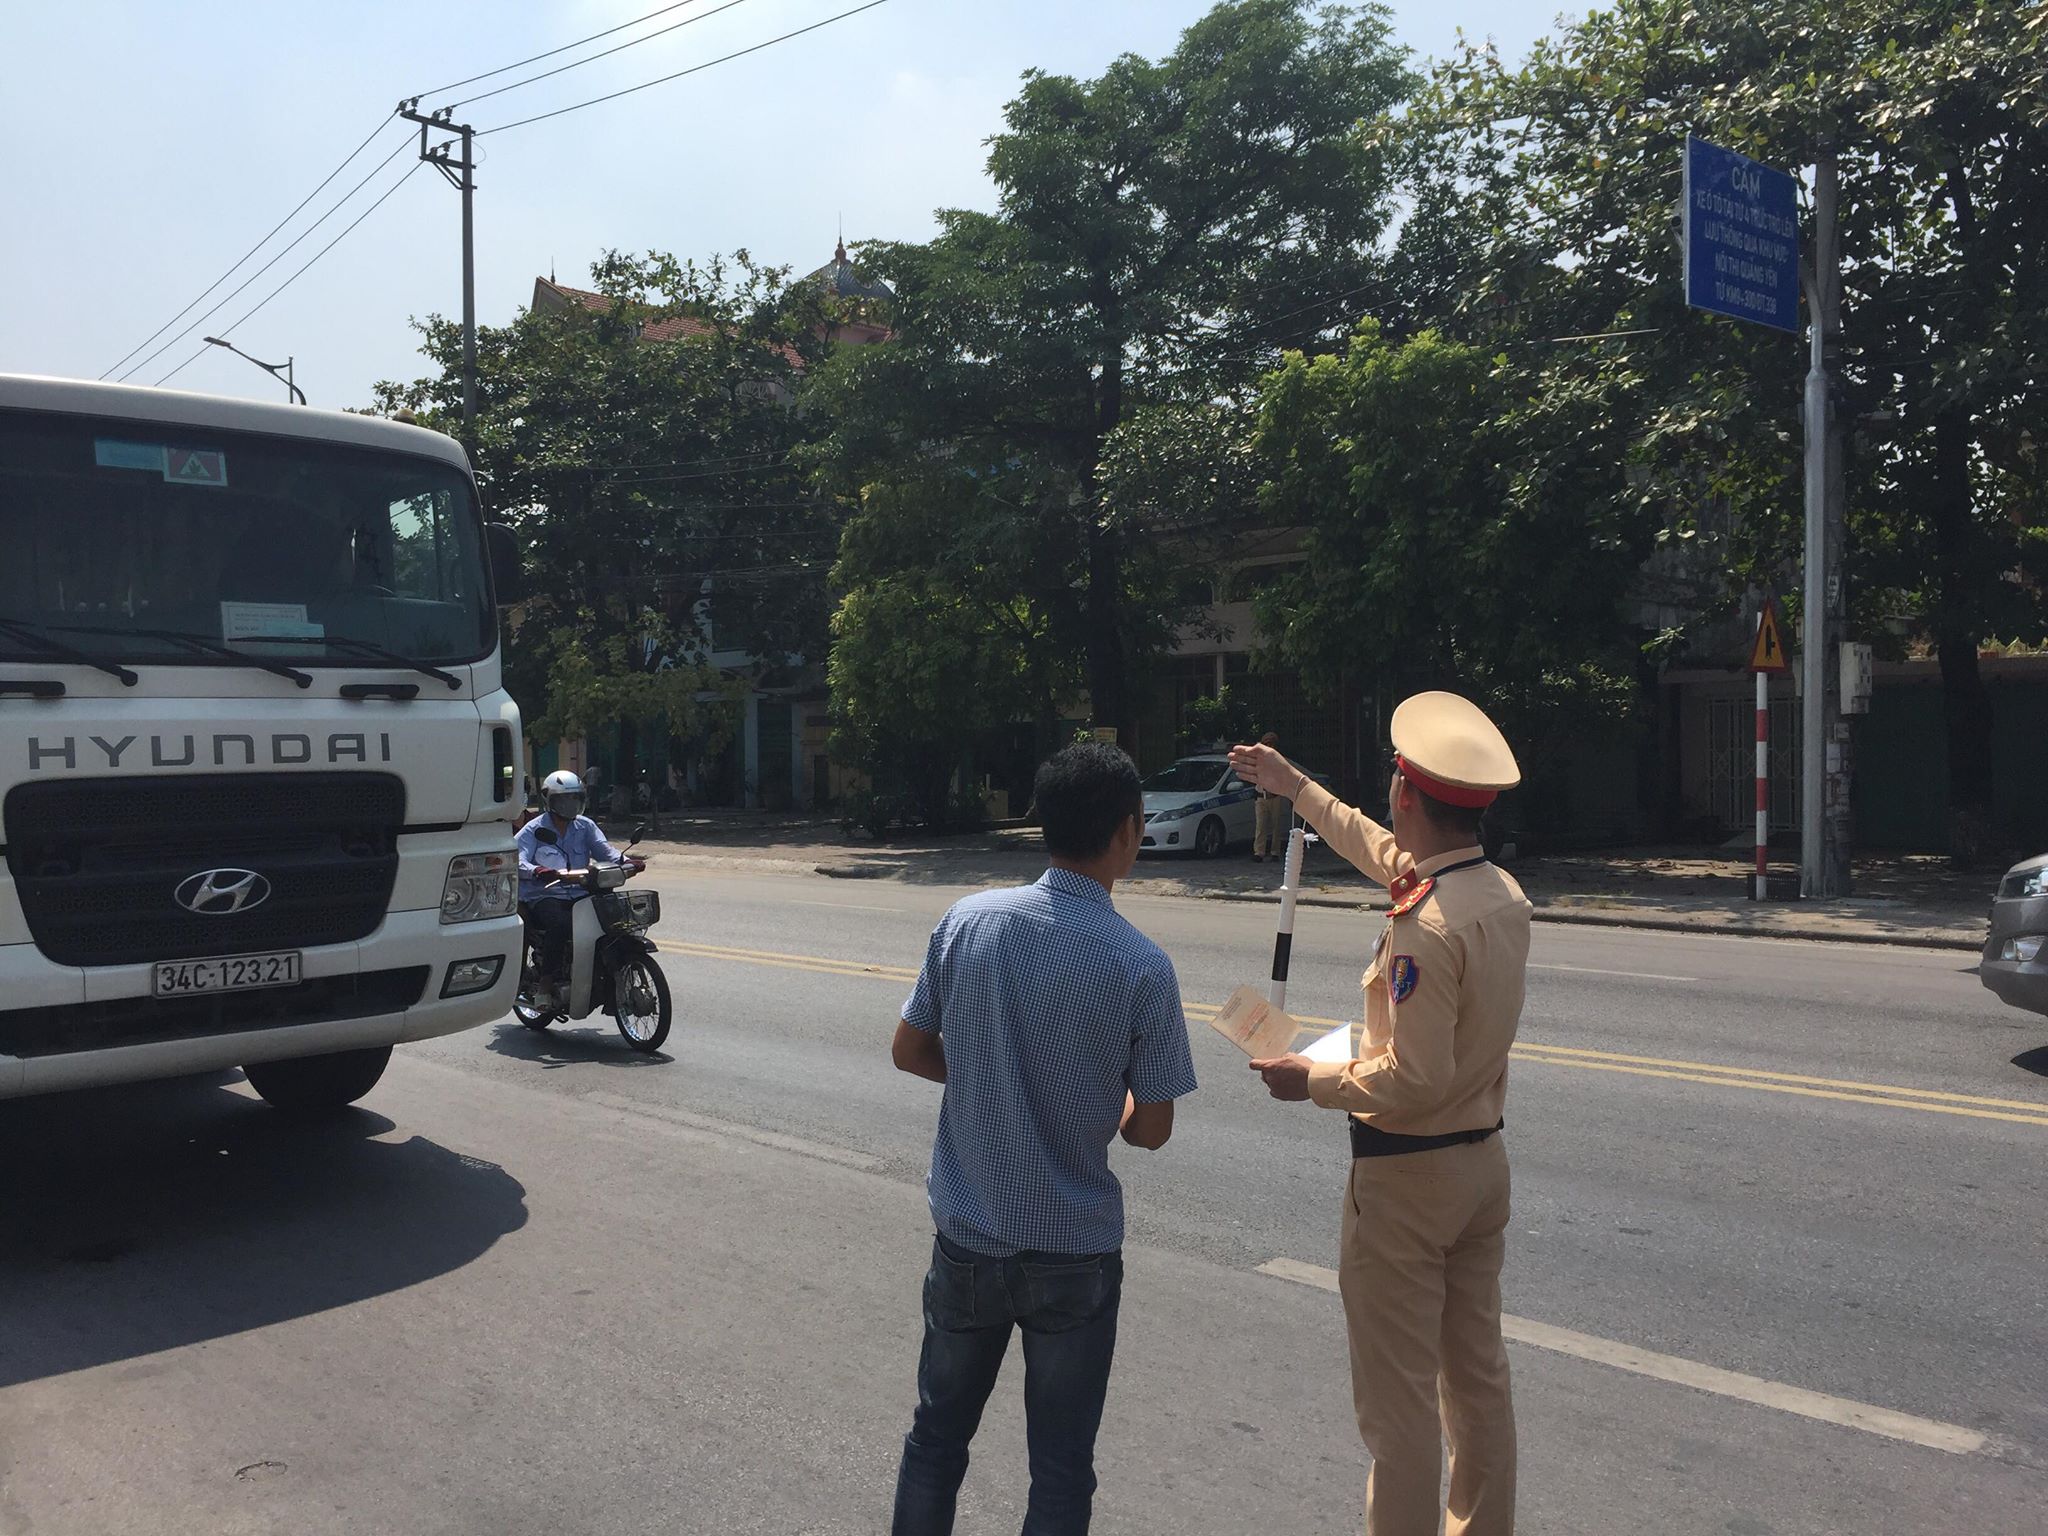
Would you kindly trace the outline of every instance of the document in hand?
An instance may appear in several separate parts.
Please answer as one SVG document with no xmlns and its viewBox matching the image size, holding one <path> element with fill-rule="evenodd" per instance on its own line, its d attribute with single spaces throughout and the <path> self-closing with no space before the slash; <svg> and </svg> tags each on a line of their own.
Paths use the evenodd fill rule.
<svg viewBox="0 0 2048 1536">
<path fill-rule="evenodd" d="M 1351 1024 L 1344 1024 L 1339 1026 L 1298 1052 L 1311 1062 L 1348 1062 L 1355 1059 L 1356 1053 L 1353 1046 Z"/>
<path fill-rule="evenodd" d="M 1275 1007 L 1254 987 L 1242 986 L 1234 992 L 1211 1022 L 1211 1026 L 1254 1060 L 1285 1055 L 1291 1051 L 1299 1026 L 1292 1016 Z"/>
</svg>

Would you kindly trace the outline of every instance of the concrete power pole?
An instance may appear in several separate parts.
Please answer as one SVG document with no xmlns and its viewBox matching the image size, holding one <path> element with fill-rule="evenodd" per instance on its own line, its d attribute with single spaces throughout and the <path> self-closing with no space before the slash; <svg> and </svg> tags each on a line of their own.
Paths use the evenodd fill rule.
<svg viewBox="0 0 2048 1536">
<path fill-rule="evenodd" d="M 1845 494 L 1841 423 L 1831 401 L 1831 376 L 1839 359 L 1841 306 L 1838 234 L 1839 175 L 1833 148 L 1823 148 L 1816 159 L 1812 267 L 1806 275 L 1811 355 L 1805 390 L 1805 549 L 1801 657 L 1801 897 L 1838 898 L 1849 893 L 1851 753 L 1848 728 L 1842 716 L 1838 659 L 1845 630 Z"/>
<path fill-rule="evenodd" d="M 461 193 L 462 223 L 463 356 L 463 417 L 467 447 L 474 453 L 474 424 L 477 402 L 473 211 L 474 174 L 473 127 L 452 123 L 450 108 L 428 115 L 418 114 L 418 98 L 400 103 L 397 116 L 420 125 L 420 159 L 432 165 Z M 452 153 L 454 142 L 448 139 L 430 147 L 428 140 L 430 130 L 458 136 L 461 148 L 459 161 Z"/>
</svg>

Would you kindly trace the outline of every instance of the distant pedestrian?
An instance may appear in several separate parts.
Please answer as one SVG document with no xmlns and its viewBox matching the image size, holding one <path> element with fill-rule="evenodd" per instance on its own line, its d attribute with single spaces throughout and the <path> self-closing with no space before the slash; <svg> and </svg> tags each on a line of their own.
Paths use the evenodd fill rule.
<svg viewBox="0 0 2048 1536">
<path fill-rule="evenodd" d="M 1112 887 L 1135 866 L 1143 819 L 1141 783 L 1129 757 L 1115 746 L 1093 741 L 1067 747 L 1039 769 L 1034 791 L 1051 868 L 1036 884 L 972 896 L 954 905 L 937 927 L 891 1048 L 897 1068 L 945 1084 L 927 1187 L 936 1236 L 923 1290 L 924 1339 L 918 1367 L 918 1406 L 902 1453 L 892 1527 L 894 1536 L 947 1536 L 973 1439 L 1014 1330 L 1021 1330 L 1031 1477 L 1025 1536 L 1077 1536 L 1088 1531 L 1096 1482 L 1093 1460 L 1115 1345 L 1122 1281 L 1123 1196 L 1106 1154 L 1115 1136 L 1147 1150 L 1162 1147 L 1172 1132 L 1175 1100 L 1196 1088 L 1177 975 L 1166 955 L 1112 908 Z"/>
<path fill-rule="evenodd" d="M 1263 862 L 1268 855 L 1283 857 L 1292 820 L 1292 804 L 1286 797 L 1260 787 L 1255 804 L 1255 834 L 1253 844 L 1254 862 Z M 1268 731 L 1260 739 L 1260 744 L 1277 751 L 1279 740 L 1276 733 Z"/>
</svg>

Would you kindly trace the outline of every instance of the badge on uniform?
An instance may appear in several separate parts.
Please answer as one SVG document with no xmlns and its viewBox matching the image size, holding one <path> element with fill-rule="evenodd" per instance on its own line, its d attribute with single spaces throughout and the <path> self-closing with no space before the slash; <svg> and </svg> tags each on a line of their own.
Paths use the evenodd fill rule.
<svg viewBox="0 0 2048 1536">
<path fill-rule="evenodd" d="M 1414 957 L 1405 954 L 1394 956 L 1389 967 L 1389 985 L 1393 1002 L 1398 1005 L 1412 995 L 1419 981 L 1420 969 Z"/>
<path fill-rule="evenodd" d="M 1391 897 L 1390 916 L 1397 917 L 1404 915 L 1416 907 L 1428 896 L 1434 885 L 1434 878 L 1418 876 L 1412 869 L 1397 876 L 1389 888 Z"/>
</svg>

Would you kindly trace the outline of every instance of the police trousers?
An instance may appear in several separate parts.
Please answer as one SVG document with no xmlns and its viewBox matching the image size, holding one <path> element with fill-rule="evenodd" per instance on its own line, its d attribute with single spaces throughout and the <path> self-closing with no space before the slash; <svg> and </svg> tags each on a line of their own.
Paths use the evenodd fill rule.
<svg viewBox="0 0 2048 1536">
<path fill-rule="evenodd" d="M 1255 804 L 1254 854 L 1259 857 L 1271 856 L 1285 857 L 1292 821 L 1292 803 L 1279 795 L 1260 795 Z"/>
<path fill-rule="evenodd" d="M 1371 1461 L 1364 1524 L 1368 1536 L 1437 1536 L 1444 1441 L 1449 1445 L 1450 1467 L 1445 1536 L 1508 1536 L 1514 1525 L 1516 1446 L 1508 1364 L 1501 1333 L 1500 1279 L 1509 1209 L 1509 1173 L 1503 1137 L 1406 1154 L 1353 1159 L 1342 1217 L 1340 1286 L 1347 1322 L 1356 1418 Z"/>
</svg>

